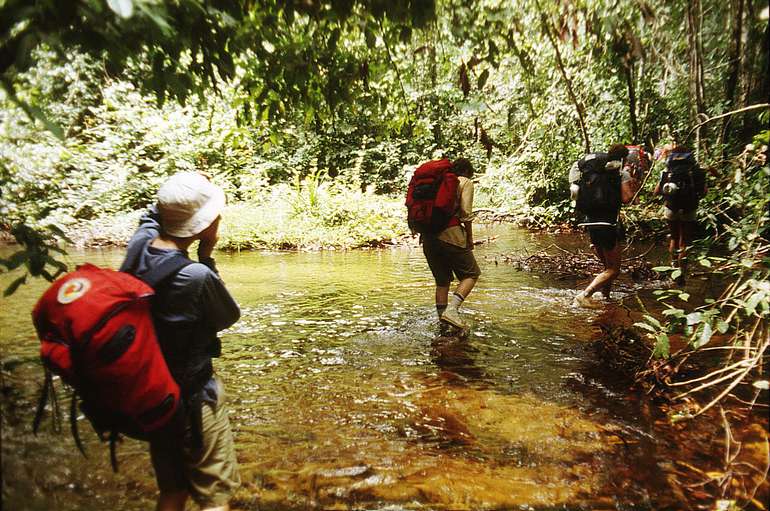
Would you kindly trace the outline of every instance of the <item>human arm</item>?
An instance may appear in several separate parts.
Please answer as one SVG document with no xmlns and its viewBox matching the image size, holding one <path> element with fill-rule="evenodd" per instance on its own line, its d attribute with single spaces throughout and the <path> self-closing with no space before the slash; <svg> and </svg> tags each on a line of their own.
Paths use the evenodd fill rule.
<svg viewBox="0 0 770 511">
<path fill-rule="evenodd" d="M 220 222 L 221 216 L 216 218 L 210 226 L 199 234 L 199 243 L 197 253 L 199 262 L 205 265 L 215 273 L 219 273 L 212 255 L 215 246 L 218 240 L 218 227 Z"/>
<path fill-rule="evenodd" d="M 458 217 L 465 230 L 466 240 L 466 246 L 472 249 L 473 247 L 473 233 L 472 224 L 473 216 L 472 211 L 473 207 L 474 187 L 474 182 L 464 177 L 460 191 L 460 201 Z"/>
<path fill-rule="evenodd" d="M 240 309 L 238 305 L 225 287 L 224 283 L 213 271 L 205 270 L 201 268 L 203 280 L 197 296 L 198 308 L 200 315 L 200 319 L 205 326 L 218 332 L 227 328 L 234 324 L 240 317 Z"/>
<path fill-rule="evenodd" d="M 623 204 L 627 204 L 633 200 L 640 185 L 638 180 L 631 176 L 629 172 L 625 169 L 621 171 L 621 199 Z"/>
</svg>

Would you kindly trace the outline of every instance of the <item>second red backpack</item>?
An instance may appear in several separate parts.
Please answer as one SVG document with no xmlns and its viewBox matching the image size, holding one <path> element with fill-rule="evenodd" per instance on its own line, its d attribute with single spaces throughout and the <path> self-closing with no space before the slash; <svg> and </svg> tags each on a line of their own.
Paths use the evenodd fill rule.
<svg viewBox="0 0 770 511">
<path fill-rule="evenodd" d="M 188 259 L 180 257 L 154 272 L 155 282 L 145 282 L 129 274 L 86 264 L 55 281 L 41 297 L 33 310 L 33 321 L 41 343 L 40 354 L 46 370 L 46 384 L 35 419 L 34 430 L 38 427 L 47 396 L 51 389 L 51 372 L 60 376 L 74 391 L 71 413 L 72 428 L 78 447 L 82 450 L 75 423 L 77 396 L 81 401 L 81 408 L 103 441 L 110 439 L 114 465 L 114 443 L 119 433 L 146 440 L 168 428 L 181 413 L 180 387 L 170 373 L 156 336 L 151 310 L 151 299 L 155 293 L 152 287 L 190 263 Z"/>
<path fill-rule="evenodd" d="M 448 227 L 454 225 L 459 225 L 459 221 L 456 215 L 458 207 L 458 191 L 459 181 L 457 176 L 451 171 L 452 163 L 447 159 L 428 161 L 417 168 L 408 185 L 406 204 L 408 211 L 408 223 L 412 233 L 429 234 L 436 234 Z"/>
</svg>

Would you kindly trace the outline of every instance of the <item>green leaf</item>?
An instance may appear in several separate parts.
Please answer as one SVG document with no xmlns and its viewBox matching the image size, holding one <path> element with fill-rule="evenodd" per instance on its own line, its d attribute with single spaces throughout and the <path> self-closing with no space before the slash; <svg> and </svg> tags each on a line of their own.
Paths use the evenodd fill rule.
<svg viewBox="0 0 770 511">
<path fill-rule="evenodd" d="M 679 294 L 678 298 L 684 301 L 688 301 L 688 300 L 691 295 L 688 293 L 683 292 Z"/>
<path fill-rule="evenodd" d="M 0 260 L 0 265 L 5 266 L 8 271 L 14 270 L 23 264 L 28 258 L 28 253 L 24 250 L 20 250 L 13 254 L 10 258 L 6 259 Z"/>
<path fill-rule="evenodd" d="M 652 333 L 657 333 L 657 331 L 655 328 L 648 324 L 643 322 L 635 322 L 633 326 L 646 330 Z"/>
<path fill-rule="evenodd" d="M 3 294 L 4 297 L 7 297 L 13 294 L 20 286 L 26 282 L 27 275 L 26 273 L 20 277 L 14 280 L 5 290 Z"/>
<path fill-rule="evenodd" d="M 658 272 L 666 272 L 674 269 L 673 267 L 669 266 L 656 266 L 658 267 L 653 267 L 652 270 Z"/>
<path fill-rule="evenodd" d="M 671 279 L 675 279 L 679 278 L 682 274 L 682 270 L 677 268 L 671 274 Z"/>
<path fill-rule="evenodd" d="M 112 10 L 121 17 L 125 19 L 130 18 L 133 14 L 133 4 L 132 0 L 107 0 L 107 3 L 110 9 Z"/>
<path fill-rule="evenodd" d="M 702 327 L 700 330 L 700 334 L 697 339 L 693 344 L 694 348 L 698 349 L 709 342 L 713 334 L 713 332 L 711 324 L 707 322 L 708 323 L 703 323 Z"/>
<path fill-rule="evenodd" d="M 707 258 L 703 258 L 699 259 L 699 264 L 705 267 L 709 268 L 712 266 L 711 261 Z"/>
<path fill-rule="evenodd" d="M 770 382 L 767 380 L 757 380 L 752 383 L 752 384 L 755 388 L 763 390 L 769 390 L 770 388 Z"/>
<path fill-rule="evenodd" d="M 723 320 L 722 321 L 721 319 L 717 321 L 716 326 L 718 332 L 722 334 L 726 333 L 729 329 L 729 324 Z"/>
<path fill-rule="evenodd" d="M 160 31 L 167 37 L 171 37 L 175 32 L 173 28 L 171 27 L 162 14 L 155 10 L 160 8 L 156 5 L 149 6 L 144 2 L 139 2 L 137 8 L 144 14 L 153 21 Z"/>
<path fill-rule="evenodd" d="M 746 304 L 744 309 L 747 315 L 751 315 L 755 314 L 757 305 L 761 299 L 765 297 L 765 292 L 756 292 L 751 295 Z"/>
<path fill-rule="evenodd" d="M 692 312 L 694 313 L 687 314 L 686 317 L 687 321 L 687 325 L 690 326 L 694 325 L 698 323 L 702 320 L 702 313 L 698 312 Z"/>
<path fill-rule="evenodd" d="M 660 330 L 664 329 L 663 328 L 662 324 L 655 318 L 654 317 L 649 315 L 644 315 L 644 319 L 653 326 Z"/>
<path fill-rule="evenodd" d="M 670 316 L 681 317 L 685 314 L 683 309 L 674 308 L 670 308 L 663 311 L 662 314 L 666 316 Z"/>
<path fill-rule="evenodd" d="M 653 354 L 654 357 L 661 358 L 669 358 L 670 346 L 669 337 L 664 333 L 662 333 L 657 336 L 655 348 Z"/>
<path fill-rule="evenodd" d="M 483 88 L 487 81 L 490 75 L 489 70 L 485 69 L 480 75 L 477 82 L 477 86 L 479 90 L 483 89 Z"/>
<path fill-rule="evenodd" d="M 367 28 L 365 31 L 365 39 L 367 46 L 369 49 L 373 49 L 376 47 L 376 43 L 377 41 L 375 33 L 371 29 Z"/>
</svg>

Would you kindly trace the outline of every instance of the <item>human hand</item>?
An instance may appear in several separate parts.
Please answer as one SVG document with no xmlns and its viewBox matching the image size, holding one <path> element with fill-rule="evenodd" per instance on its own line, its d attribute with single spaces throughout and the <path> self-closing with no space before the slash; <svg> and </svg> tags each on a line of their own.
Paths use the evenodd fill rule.
<svg viewBox="0 0 770 511">
<path fill-rule="evenodd" d="M 218 216 L 212 223 L 212 224 L 199 234 L 198 259 L 201 260 L 210 258 L 214 248 L 218 240 L 218 227 L 222 216 Z"/>
</svg>

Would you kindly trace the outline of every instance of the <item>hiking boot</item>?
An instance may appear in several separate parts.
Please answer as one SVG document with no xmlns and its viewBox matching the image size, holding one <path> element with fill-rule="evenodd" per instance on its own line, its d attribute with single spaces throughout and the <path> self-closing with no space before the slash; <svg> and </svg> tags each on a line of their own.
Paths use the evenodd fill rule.
<svg viewBox="0 0 770 511">
<path fill-rule="evenodd" d="M 450 306 L 445 310 L 440 319 L 444 322 L 448 323 L 460 329 L 464 329 L 467 328 L 467 324 L 463 321 L 459 314 L 458 308 Z"/>
</svg>

